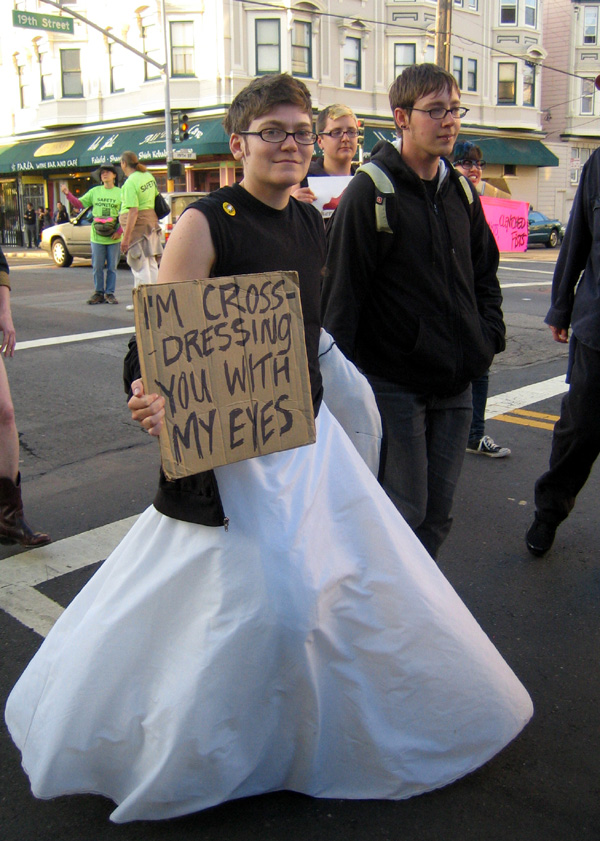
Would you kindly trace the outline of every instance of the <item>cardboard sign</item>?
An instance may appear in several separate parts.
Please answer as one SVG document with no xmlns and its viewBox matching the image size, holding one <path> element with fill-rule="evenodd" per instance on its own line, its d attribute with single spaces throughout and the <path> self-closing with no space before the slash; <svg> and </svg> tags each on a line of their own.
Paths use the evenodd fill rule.
<svg viewBox="0 0 600 841">
<path fill-rule="evenodd" d="M 165 417 L 159 440 L 163 470 L 168 478 L 176 479 L 229 463 L 313 443 L 316 437 L 297 272 L 273 272 L 238 276 L 140 286 L 134 290 L 136 332 L 145 393 L 157 393 L 165 398 Z"/>
<path fill-rule="evenodd" d="M 325 219 L 330 217 L 338 206 L 341 196 L 353 177 L 349 175 L 346 176 L 308 177 L 308 185 L 315 194 L 317 199 L 312 203 L 321 213 Z"/>
<path fill-rule="evenodd" d="M 525 202 L 481 196 L 481 202 L 487 222 L 494 235 L 499 251 L 504 252 L 517 252 L 526 250 L 528 241 L 528 220 L 529 204 Z"/>
</svg>

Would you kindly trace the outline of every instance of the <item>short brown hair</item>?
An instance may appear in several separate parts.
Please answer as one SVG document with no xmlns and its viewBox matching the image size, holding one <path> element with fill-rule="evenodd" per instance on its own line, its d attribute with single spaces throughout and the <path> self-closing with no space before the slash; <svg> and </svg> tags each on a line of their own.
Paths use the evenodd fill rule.
<svg viewBox="0 0 600 841">
<path fill-rule="evenodd" d="M 296 105 L 312 119 L 312 103 L 310 93 L 305 84 L 299 80 L 286 73 L 265 75 L 256 78 L 236 95 L 223 122 L 224 129 L 229 135 L 247 130 L 253 120 L 271 111 L 274 106 L 281 104 L 289 104 Z"/>
<path fill-rule="evenodd" d="M 357 119 L 352 109 L 345 105 L 341 104 L 333 104 L 323 109 L 318 115 L 316 123 L 316 130 L 317 134 L 323 132 L 326 126 L 328 119 L 336 120 L 344 116 L 351 116 L 357 123 Z"/>
<path fill-rule="evenodd" d="M 147 167 L 139 162 L 137 155 L 132 151 L 124 151 L 121 155 L 120 159 L 125 161 L 127 165 L 131 168 L 144 173 L 147 169 Z"/>
<path fill-rule="evenodd" d="M 402 73 L 395 80 L 389 88 L 389 99 L 392 112 L 397 108 L 410 109 L 417 100 L 432 93 L 450 92 L 455 89 L 460 94 L 458 83 L 452 74 L 433 64 L 425 63 L 406 67 Z"/>
</svg>

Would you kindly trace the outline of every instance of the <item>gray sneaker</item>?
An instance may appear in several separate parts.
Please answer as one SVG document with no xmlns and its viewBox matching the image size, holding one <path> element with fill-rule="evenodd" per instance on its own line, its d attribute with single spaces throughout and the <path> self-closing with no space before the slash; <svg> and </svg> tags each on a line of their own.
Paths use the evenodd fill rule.
<svg viewBox="0 0 600 841">
<path fill-rule="evenodd" d="M 509 456 L 512 451 L 508 448 L 502 447 L 496 444 L 490 436 L 484 436 L 479 440 L 475 439 L 469 441 L 467 446 L 466 451 L 471 453 L 483 455 L 493 458 L 501 458 Z"/>
</svg>

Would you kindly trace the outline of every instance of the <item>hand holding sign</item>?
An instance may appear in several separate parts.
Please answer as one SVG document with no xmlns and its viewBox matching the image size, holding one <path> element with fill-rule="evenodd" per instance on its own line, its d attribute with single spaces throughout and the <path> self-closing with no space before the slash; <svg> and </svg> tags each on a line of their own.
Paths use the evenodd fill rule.
<svg viewBox="0 0 600 841">
<path fill-rule="evenodd" d="M 316 439 L 298 282 L 296 272 L 269 273 L 142 286 L 134 290 L 136 325 L 144 392 L 164 397 L 164 422 L 159 436 L 163 469 L 169 479 L 179 478 L 231 462 L 312 443 Z M 152 402 L 143 397 L 132 407 L 151 427 L 156 417 Z"/>
</svg>

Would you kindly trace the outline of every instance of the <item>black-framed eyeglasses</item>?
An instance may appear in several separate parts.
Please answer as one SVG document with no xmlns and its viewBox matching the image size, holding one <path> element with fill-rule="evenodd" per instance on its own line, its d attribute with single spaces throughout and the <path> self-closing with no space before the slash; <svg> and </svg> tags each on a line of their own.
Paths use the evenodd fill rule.
<svg viewBox="0 0 600 841">
<path fill-rule="evenodd" d="M 353 139 L 359 136 L 359 130 L 350 128 L 347 129 L 343 128 L 336 128 L 328 132 L 324 131 L 319 133 L 321 135 L 329 136 L 335 139 L 341 139 L 345 134 L 349 139 Z"/>
<path fill-rule="evenodd" d="M 316 142 L 317 136 L 314 132 L 307 130 L 299 130 L 295 132 L 289 132 L 282 129 L 272 128 L 267 128 L 257 132 L 245 131 L 237 132 L 242 135 L 258 136 L 264 141 L 270 143 L 283 143 L 289 136 L 293 137 L 294 141 L 301 145 L 312 145 Z"/>
<path fill-rule="evenodd" d="M 483 170 L 487 165 L 485 160 L 478 160 L 467 159 L 455 162 L 455 166 L 460 166 L 468 171 L 475 167 Z"/>
<path fill-rule="evenodd" d="M 443 120 L 449 113 L 455 120 L 460 119 L 466 115 L 470 109 L 462 106 L 455 106 L 455 107 L 448 109 L 441 107 L 436 107 L 429 109 L 422 109 L 413 107 L 409 110 L 414 110 L 429 114 L 430 118 L 434 120 Z"/>
</svg>

